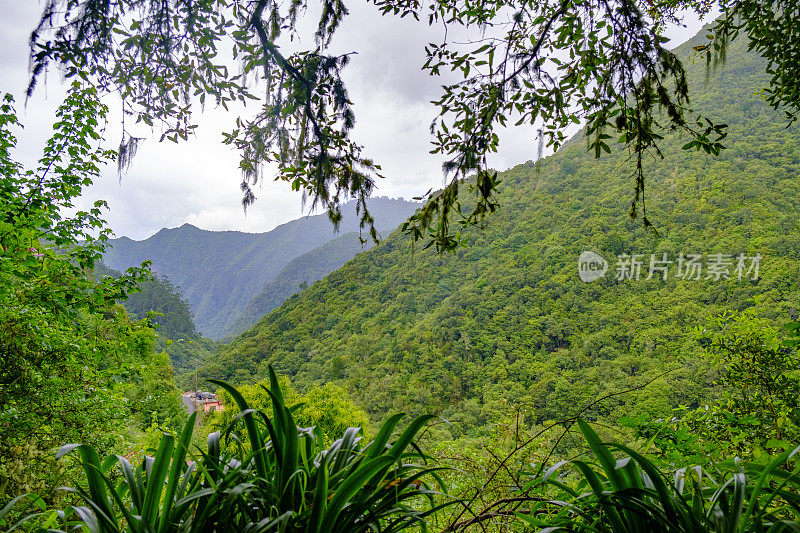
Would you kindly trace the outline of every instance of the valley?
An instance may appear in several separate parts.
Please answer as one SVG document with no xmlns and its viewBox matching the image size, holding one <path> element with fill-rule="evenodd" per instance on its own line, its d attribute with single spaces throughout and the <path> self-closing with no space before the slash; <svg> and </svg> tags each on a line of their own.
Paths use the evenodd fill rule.
<svg viewBox="0 0 800 533">
<path fill-rule="evenodd" d="M 672 91 L 681 92 L 681 76 L 664 81 L 633 69 L 624 96 L 602 106 L 591 100 L 593 75 L 609 58 L 584 57 L 563 69 L 556 56 L 547 57 L 561 74 L 558 98 L 585 77 L 585 109 L 609 114 L 604 129 L 592 121 L 549 156 L 531 143 L 530 158 L 497 173 L 467 160 L 485 140 L 480 157 L 493 150 L 490 124 L 512 98 L 531 87 L 484 92 L 467 68 L 492 44 L 464 56 L 441 54 L 434 70 L 453 60 L 466 82 L 444 88 L 443 109 L 431 128 L 442 154 L 477 116 L 487 129 L 466 137 L 455 158 L 442 166 L 455 178 L 418 202 L 372 194 L 371 174 L 382 170 L 347 136 L 354 121 L 338 72 L 349 56 L 330 59 L 322 54 L 328 24 L 337 25 L 337 6 L 330 8 L 316 35 L 317 51 L 276 62 L 287 75 L 278 94 L 304 113 L 280 115 L 284 100 L 264 104 L 259 120 L 240 121 L 225 142 L 241 150 L 243 206 L 251 199 L 261 163 L 274 164 L 293 188 L 322 210 L 261 233 L 206 230 L 184 223 L 141 240 L 112 236 L 102 200 L 78 210 L 84 189 L 101 177 L 101 166 L 135 156 L 137 137 L 115 152 L 101 147 L 108 108 L 94 85 L 75 82 L 58 112 L 52 135 L 35 170 L 12 159 L 21 127 L 10 95 L 0 104 L 0 531 L 178 532 L 796 532 L 800 524 L 800 123 L 792 119 L 787 92 L 773 93 L 775 74 L 788 67 L 764 44 L 763 26 L 722 44 L 707 35 L 710 25 L 674 50 L 678 60 L 659 50 L 662 35 L 634 42 L 641 64 L 655 57 L 671 73 L 684 73 L 691 98 L 674 105 Z M 263 28 L 265 3 L 234 7 L 248 16 L 245 29 L 232 34 L 237 47 L 256 29 L 266 55 L 245 55 L 243 71 L 284 56 L 270 42 L 296 14 Z M 595 16 L 572 16 L 569 2 L 554 7 L 552 40 L 572 33 L 587 46 L 633 53 L 582 30 Z M 236 25 L 213 9 L 192 23 L 201 26 L 203 46 Z M 654 22 L 635 9 L 606 14 L 613 38 L 626 34 L 614 24 Z M 138 21 L 128 27 L 102 17 L 131 50 L 141 45 Z M 452 16 L 494 19 L 484 2 Z M 565 102 L 539 102 L 543 118 L 555 110 L 570 116 Z M 268 153 L 261 137 L 267 126 L 280 146 Z M 380 239 L 358 221 L 365 205 Z M 197 71 L 227 76 L 227 68 L 198 64 Z M 444 210 L 455 185 L 460 188 L 455 211 Z M 525 60 L 511 78 L 542 66 Z M 441 117 L 459 108 L 451 131 Z M 237 91 L 237 76 L 217 87 Z"/>
</svg>

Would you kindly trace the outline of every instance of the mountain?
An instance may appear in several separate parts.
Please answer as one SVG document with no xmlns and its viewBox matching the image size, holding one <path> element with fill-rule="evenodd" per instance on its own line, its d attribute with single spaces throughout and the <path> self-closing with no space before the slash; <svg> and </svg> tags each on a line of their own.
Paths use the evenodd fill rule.
<svg viewBox="0 0 800 533">
<path fill-rule="evenodd" d="M 184 389 L 191 389 L 195 368 L 200 362 L 213 356 L 219 348 L 218 342 L 201 337 L 196 330 L 188 303 L 181 293 L 179 288 L 174 286 L 168 279 L 157 276 L 141 284 L 138 292 L 129 295 L 127 299 L 120 302 L 130 317 L 136 320 L 144 318 L 152 311 L 158 313 L 150 319 L 156 326 L 156 334 L 154 340 L 154 351 L 167 353 L 178 384 Z M 121 274 L 98 261 L 95 265 L 95 276 L 100 277 L 108 276 L 117 277 Z"/>
<path fill-rule="evenodd" d="M 139 286 L 139 291 L 128 295 L 128 298 L 120 302 L 123 306 L 131 319 L 138 320 L 145 318 L 151 311 L 159 314 L 152 317 L 152 322 L 157 325 L 157 330 L 160 336 L 171 339 L 177 339 L 182 338 L 193 339 L 198 337 L 189 306 L 179 289 L 172 284 L 169 280 L 157 275 Z M 96 278 L 100 278 L 108 276 L 116 278 L 121 275 L 119 271 L 110 268 L 102 262 L 97 262 L 94 270 Z"/>
<path fill-rule="evenodd" d="M 144 318 L 151 311 L 159 313 L 152 321 L 158 325 L 158 335 L 171 339 L 194 339 L 199 337 L 194 324 L 188 303 L 178 289 L 167 279 L 163 277 L 155 277 L 155 279 L 142 283 L 141 292 L 131 294 L 126 301 L 122 302 L 129 314 L 138 319 Z"/>
<path fill-rule="evenodd" d="M 358 253 L 370 249 L 373 244 L 372 240 L 362 243 L 359 233 L 350 233 L 336 238 L 316 249 L 290 261 L 273 280 L 267 283 L 258 295 L 253 298 L 235 322 L 229 324 L 223 332 L 223 337 L 234 337 L 249 329 L 262 317 L 279 306 L 288 298 L 300 291 L 302 287 L 309 285 L 338 269 Z"/>
<path fill-rule="evenodd" d="M 454 436 L 483 432 L 492 423 L 514 424 L 508 413 L 518 413 L 524 423 L 559 420 L 605 394 L 613 396 L 581 414 L 585 417 L 668 416 L 677 404 L 699 405 L 714 394 L 714 375 L 694 332 L 719 313 L 749 311 L 778 326 L 797 302 L 800 267 L 800 126 L 788 126 L 782 112 L 771 109 L 760 96 L 767 79 L 765 62 L 749 51 L 743 37 L 731 43 L 726 64 L 707 76 L 704 56 L 693 57 L 691 47 L 706 41 L 700 35 L 678 49 L 689 75 L 693 109 L 730 127 L 725 150 L 717 157 L 682 148 L 689 139 L 674 132 L 664 131 L 663 158 L 651 157 L 646 162 L 647 214 L 658 234 L 626 216 L 634 185 L 629 154 L 622 146 L 596 160 L 581 137 L 537 165 L 529 161 L 501 174 L 500 209 L 487 220 L 485 228 L 468 231 L 468 245 L 446 256 L 418 248 L 411 252 L 408 237 L 396 233 L 282 304 L 204 365 L 200 375 L 244 382 L 264 377 L 269 363 L 302 388 L 323 381 L 347 386 L 376 420 L 396 411 L 439 413 Z M 602 257 L 583 266 L 602 270 L 602 258 L 608 262 L 606 275 L 587 283 L 579 277 L 578 260 L 584 250 Z M 701 254 L 701 279 L 677 278 L 679 255 L 686 271 L 688 255 Z M 644 263 L 639 277 L 629 267 L 632 257 Z M 668 266 L 666 281 L 657 268 L 648 280 L 651 257 L 654 267 Z M 740 280 L 736 268 L 741 253 L 744 269 Z M 635 275 L 616 279 L 617 270 Z M 760 256 L 758 277 L 751 270 Z"/>
<path fill-rule="evenodd" d="M 336 237 L 327 216 L 323 214 L 295 220 L 282 225 L 269 232 L 256 234 L 231 231 L 206 231 L 187 224 L 175 229 L 163 229 L 154 235 L 141 241 L 135 241 L 125 237 L 113 240 L 103 259 L 108 266 L 116 270 L 122 270 L 145 260 L 152 260 L 154 272 L 166 278 L 182 291 L 190 305 L 198 331 L 204 336 L 216 339 L 229 329 L 250 301 L 291 261 L 327 243 Z M 368 204 L 379 232 L 391 231 L 411 215 L 419 204 L 400 199 L 374 198 Z M 344 234 L 358 232 L 358 220 L 355 214 L 355 203 L 349 203 L 343 207 L 343 219 L 339 231 Z M 351 248 L 354 256 L 360 249 Z"/>
</svg>

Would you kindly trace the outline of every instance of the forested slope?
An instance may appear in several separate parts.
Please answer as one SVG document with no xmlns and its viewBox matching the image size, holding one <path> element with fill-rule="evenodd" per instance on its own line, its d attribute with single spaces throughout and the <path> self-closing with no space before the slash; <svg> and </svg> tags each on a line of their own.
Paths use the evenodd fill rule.
<svg viewBox="0 0 800 533">
<path fill-rule="evenodd" d="M 172 229 L 164 229 L 145 240 L 135 241 L 125 237 L 111 241 L 112 247 L 104 256 L 104 260 L 112 269 L 121 270 L 146 260 L 152 260 L 152 270 L 180 288 L 190 305 L 198 331 L 207 337 L 218 338 L 265 285 L 270 281 L 292 260 L 328 242 L 336 236 L 327 215 L 315 215 L 292 221 L 265 233 L 255 234 L 232 231 L 217 232 L 202 230 L 188 224 Z M 374 198 L 369 203 L 378 231 L 389 231 L 411 215 L 418 206 L 416 203 L 386 198 Z M 355 206 L 351 203 L 343 207 L 344 218 L 340 228 L 341 233 L 358 232 L 358 220 L 355 215 Z"/>
<path fill-rule="evenodd" d="M 180 288 L 174 286 L 168 279 L 154 275 L 153 278 L 144 282 L 138 287 L 138 291 L 128 295 L 126 299 L 120 302 L 130 317 L 136 320 L 140 320 L 147 317 L 151 311 L 157 314 L 150 319 L 157 325 L 158 333 L 165 337 L 173 339 L 198 337 L 188 303 L 180 292 Z M 95 265 L 95 275 L 97 279 L 107 276 L 117 278 L 122 274 L 112 269 L 101 262 Z"/>
<path fill-rule="evenodd" d="M 339 268 L 358 253 L 370 249 L 374 244 L 370 239 L 362 244 L 359 233 L 350 233 L 337 237 L 320 247 L 289 262 L 274 279 L 267 283 L 261 291 L 248 304 L 234 323 L 230 323 L 223 333 L 225 337 L 238 335 L 251 327 L 262 317 L 281 305 L 284 301 L 300 290 Z"/>
<path fill-rule="evenodd" d="M 633 188 L 632 163 L 620 149 L 595 161 L 580 138 L 537 166 L 529 162 L 501 174 L 500 212 L 491 216 L 485 229 L 469 232 L 469 243 L 455 254 L 439 256 L 430 250 L 411 250 L 409 239 L 397 233 L 283 304 L 206 365 L 204 375 L 243 382 L 266 375 L 269 362 L 300 386 L 327 380 L 348 386 L 376 419 L 395 411 L 440 413 L 450 421 L 454 436 L 470 433 L 519 409 L 533 421 L 559 418 L 602 394 L 617 392 L 656 379 L 649 387 L 611 399 L 609 410 L 586 415 L 613 419 L 622 414 L 664 415 L 676 404 L 696 404 L 713 393 L 714 378 L 691 332 L 713 314 L 750 308 L 781 323 L 798 300 L 800 134 L 797 125 L 787 128 L 782 113 L 771 110 L 758 95 L 765 80 L 763 61 L 746 51 L 746 42 L 739 38 L 729 50 L 727 64 L 706 81 L 705 57 L 687 61 L 695 109 L 730 126 L 726 146 L 719 158 L 681 148 L 688 140 L 667 132 L 661 145 L 665 158 L 647 160 L 647 212 L 659 236 L 626 216 Z M 706 265 L 715 253 L 763 257 L 758 281 L 734 275 L 727 279 L 678 280 L 673 262 L 666 279 L 646 279 L 650 254 L 665 254 L 674 262 L 679 254 L 701 254 Z M 596 251 L 609 261 L 609 272 L 599 281 L 584 283 L 578 277 L 577 257 L 584 250 Z M 615 280 L 616 257 L 620 254 L 644 254 L 642 279 Z M 681 56 L 689 58 L 697 38 L 681 47 Z"/>
<path fill-rule="evenodd" d="M 202 361 L 214 356 L 219 347 L 219 343 L 210 339 L 202 337 L 197 333 L 188 303 L 182 294 L 179 287 L 174 286 L 167 278 L 156 276 L 140 284 L 138 291 L 128 295 L 126 299 L 120 301 L 129 316 L 137 321 L 148 317 L 155 327 L 153 343 L 154 352 L 164 352 L 168 355 L 178 383 L 182 388 L 187 389 L 193 384 L 195 367 Z M 96 280 L 105 276 L 120 277 L 120 273 L 100 262 L 95 264 L 94 269 Z"/>
</svg>

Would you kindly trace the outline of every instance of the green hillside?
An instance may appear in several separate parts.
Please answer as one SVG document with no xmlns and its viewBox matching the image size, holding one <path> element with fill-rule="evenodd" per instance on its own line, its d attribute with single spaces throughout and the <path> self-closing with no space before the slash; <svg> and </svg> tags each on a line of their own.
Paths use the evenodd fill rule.
<svg viewBox="0 0 800 533">
<path fill-rule="evenodd" d="M 133 318 L 140 319 L 146 317 L 150 311 L 158 313 L 152 320 L 158 327 L 157 332 L 162 336 L 173 339 L 186 338 L 190 339 L 198 337 L 188 304 L 180 292 L 180 288 L 174 286 L 167 278 L 157 277 L 142 284 L 140 292 L 129 295 L 128 299 L 122 302 L 127 311 Z"/>
<path fill-rule="evenodd" d="M 315 215 L 292 221 L 282 225 L 267 233 L 254 234 L 232 231 L 217 232 L 202 230 L 188 224 L 172 229 L 164 229 L 145 240 L 135 241 L 125 237 L 111 241 L 112 247 L 104 256 L 104 261 L 112 268 L 120 271 L 146 260 L 153 260 L 152 270 L 180 288 L 190 305 L 198 331 L 206 337 L 219 338 L 232 324 L 250 301 L 292 260 L 325 244 L 336 236 L 326 215 Z M 369 204 L 379 231 L 390 231 L 411 215 L 418 205 L 401 199 L 375 198 Z M 341 233 L 358 232 L 358 224 L 353 203 L 343 207 L 344 218 L 340 228 Z"/>
<path fill-rule="evenodd" d="M 372 241 L 362 242 L 358 233 L 350 233 L 337 237 L 320 247 L 289 262 L 278 275 L 261 290 L 245 308 L 235 323 L 229 325 L 223 333 L 225 337 L 237 336 L 251 327 L 262 317 L 281 305 L 285 300 L 301 290 L 303 286 L 309 285 L 341 267 L 358 253 L 370 249 L 373 245 Z"/>
<path fill-rule="evenodd" d="M 631 163 L 621 149 L 596 161 L 579 138 L 537 167 L 529 161 L 501 174 L 500 211 L 489 219 L 486 228 L 469 232 L 469 243 L 455 254 L 439 256 L 429 250 L 411 250 L 410 240 L 397 233 L 283 304 L 206 365 L 203 374 L 241 383 L 265 376 L 270 363 L 301 387 L 324 381 L 347 386 L 376 419 L 395 411 L 439 413 L 449 420 L 454 437 L 471 433 L 519 408 L 533 422 L 557 418 L 603 393 L 615 392 L 656 380 L 650 387 L 614 398 L 608 409 L 591 415 L 613 419 L 622 414 L 659 416 L 678 404 L 694 405 L 713 393 L 706 363 L 692 332 L 714 314 L 751 308 L 779 324 L 788 319 L 787 309 L 798 302 L 800 151 L 800 127 L 787 127 L 783 115 L 770 109 L 758 95 L 765 82 L 764 61 L 747 52 L 744 38 L 731 45 L 726 66 L 706 79 L 705 57 L 687 60 L 695 110 L 730 125 L 726 148 L 718 158 L 681 148 L 688 140 L 667 132 L 661 145 L 665 158 L 647 161 L 647 210 L 658 236 L 627 216 L 633 186 Z M 731 279 L 676 279 L 676 263 L 671 263 L 667 280 L 646 278 L 650 254 L 676 261 L 678 254 L 701 254 L 705 269 L 714 253 L 762 257 L 759 280 L 738 279 L 731 266 Z M 583 250 L 598 252 L 609 261 L 609 272 L 599 281 L 584 283 L 578 277 L 577 258 Z M 646 261 L 640 280 L 615 280 L 616 257 L 620 254 L 642 254 Z M 680 49 L 687 58 L 697 38 Z"/>
<path fill-rule="evenodd" d="M 156 275 L 139 285 L 138 291 L 128 295 L 126 299 L 120 302 L 132 319 L 140 320 L 148 316 L 151 311 L 157 313 L 152 319 L 160 336 L 173 339 L 198 337 L 188 303 L 181 293 L 180 288 L 175 286 L 167 279 Z M 101 261 L 95 265 L 94 271 L 97 279 L 108 276 L 115 278 L 122 276 L 120 272 L 110 268 Z"/>
<path fill-rule="evenodd" d="M 197 333 L 189 306 L 179 287 L 174 286 L 167 278 L 156 276 L 140 284 L 139 290 L 120 302 L 130 317 L 139 320 L 149 316 L 155 327 L 153 342 L 154 351 L 167 353 L 179 384 L 188 389 L 193 381 L 194 371 L 199 362 L 214 356 L 219 347 L 218 342 L 202 337 Z M 95 264 L 94 272 L 96 278 L 110 276 L 115 278 L 120 277 L 120 273 L 100 262 Z M 149 315 L 150 311 L 157 314 Z"/>
</svg>

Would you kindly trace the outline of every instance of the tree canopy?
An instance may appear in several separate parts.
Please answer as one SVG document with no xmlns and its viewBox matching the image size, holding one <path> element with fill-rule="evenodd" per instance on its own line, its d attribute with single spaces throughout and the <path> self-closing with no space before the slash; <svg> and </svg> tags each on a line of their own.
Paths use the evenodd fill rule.
<svg viewBox="0 0 800 533">
<path fill-rule="evenodd" d="M 743 32 L 769 65 L 768 101 L 775 107 L 789 105 L 789 119 L 795 118 L 800 97 L 797 82 L 797 6 L 786 0 L 492 0 L 477 3 L 459 0 L 372 0 L 385 16 L 412 17 L 421 23 L 445 28 L 444 41 L 426 47 L 427 59 L 422 68 L 433 76 L 455 72 L 464 79 L 444 85 L 431 128 L 434 152 L 445 156 L 446 187 L 427 193 L 429 203 L 404 225 L 405 232 L 447 251 L 459 245 L 459 226 L 474 224 L 496 209 L 497 176 L 487 166 L 487 155 L 499 149 L 498 129 L 510 123 L 529 123 L 539 128 L 540 146 L 559 147 L 565 140 L 565 127 L 586 123 L 589 148 L 598 156 L 607 151 L 613 135 L 630 149 L 634 193 L 630 213 L 649 225 L 645 210 L 643 157 L 650 151 L 658 156 L 662 129 L 683 129 L 691 139 L 683 147 L 717 154 L 723 147 L 726 126 L 692 114 L 683 64 L 666 47 L 665 24 L 721 10 L 708 43 L 697 47 L 712 65 L 725 58 L 726 43 Z M 195 129 L 192 118 L 196 104 L 258 101 L 258 111 L 251 117 L 240 117 L 223 141 L 239 149 L 244 207 L 255 201 L 253 187 L 262 177 L 265 163 L 277 163 L 280 178 L 327 210 L 334 225 L 341 219 L 341 202 L 353 198 L 358 201 L 362 226 L 377 238 L 366 203 L 381 169 L 350 136 L 355 118 L 342 73 L 351 55 L 331 53 L 330 45 L 349 7 L 341 0 L 321 0 L 312 46 L 299 49 L 300 19 L 311 6 L 302 0 L 284 3 L 271 0 L 47 0 L 40 22 L 31 35 L 31 92 L 49 64 L 55 63 L 67 77 L 84 77 L 104 91 L 121 95 L 126 114 L 137 122 L 162 127 L 162 139 L 186 139 Z M 125 131 L 119 151 L 119 164 L 122 169 L 134 154 L 139 140 Z M 446 36 L 449 27 L 474 31 L 475 39 L 466 45 Z M 229 44 L 237 67 L 221 57 Z M 467 186 L 469 198 L 458 194 Z"/>
<path fill-rule="evenodd" d="M 61 472 L 55 470 L 50 449 L 66 440 L 80 440 L 106 446 L 113 444 L 128 412 L 124 383 L 135 379 L 152 350 L 152 332 L 146 323 L 130 321 L 115 300 L 124 299 L 148 275 L 147 264 L 130 268 L 121 276 L 94 281 L 88 274 L 103 253 L 110 233 L 103 218 L 105 201 L 98 201 L 88 210 L 65 216 L 76 198 L 97 177 L 103 164 L 114 155 L 100 146 L 98 130 L 104 126 L 107 109 L 98 99 L 96 90 L 74 85 L 58 111 L 52 134 L 35 169 L 26 169 L 14 158 L 17 131 L 20 127 L 11 95 L 4 95 L 0 101 L 0 352 L 3 361 L 0 376 L 0 502 L 19 491 L 51 490 Z"/>
</svg>

